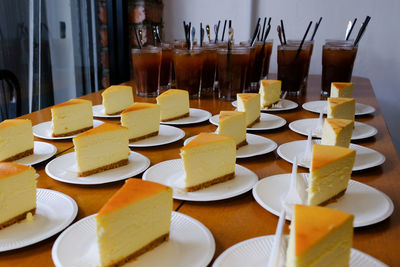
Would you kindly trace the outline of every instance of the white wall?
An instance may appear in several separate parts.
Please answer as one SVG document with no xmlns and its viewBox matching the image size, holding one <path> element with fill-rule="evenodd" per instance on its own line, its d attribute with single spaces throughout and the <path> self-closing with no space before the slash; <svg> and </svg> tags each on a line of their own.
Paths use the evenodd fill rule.
<svg viewBox="0 0 400 267">
<path fill-rule="evenodd" d="M 358 21 L 352 34 L 354 38 L 367 14 L 372 18 L 360 44 L 354 68 L 353 74 L 365 77 L 370 79 L 398 153 L 400 153 L 400 55 L 400 33 L 399 29 L 400 21 L 400 0 L 357 0 L 353 1 L 343 0 L 330 1 L 324 0 L 309 0 L 305 1 L 291 0 L 270 1 L 256 0 L 252 1 L 234 0 L 213 1 L 209 0 L 198 1 L 194 0 L 164 0 L 164 16 L 165 34 L 169 40 L 183 38 L 182 20 L 195 22 L 195 26 L 201 21 L 211 24 L 217 23 L 218 19 L 232 19 L 235 32 L 235 40 L 240 41 L 248 39 L 257 18 L 263 16 L 272 16 L 272 27 L 270 36 L 277 42 L 276 26 L 280 19 L 284 19 L 286 36 L 291 39 L 301 38 L 310 20 L 317 21 L 321 15 L 323 19 L 316 37 L 313 56 L 309 73 L 321 74 L 321 49 L 323 42 L 326 38 L 343 38 L 348 21 L 357 17 Z M 270 71 L 277 72 L 276 57 L 276 49 L 273 50 Z"/>
</svg>

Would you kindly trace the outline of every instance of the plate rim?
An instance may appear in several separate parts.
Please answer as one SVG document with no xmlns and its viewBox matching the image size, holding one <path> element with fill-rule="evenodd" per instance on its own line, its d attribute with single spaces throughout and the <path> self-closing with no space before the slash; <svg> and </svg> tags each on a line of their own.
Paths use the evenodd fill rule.
<svg viewBox="0 0 400 267">
<path fill-rule="evenodd" d="M 366 104 L 356 102 L 356 105 L 361 105 L 372 110 L 365 112 L 355 112 L 355 116 L 362 116 L 375 113 L 376 112 L 376 108 L 374 106 Z M 303 109 L 313 113 L 320 113 L 320 111 L 317 111 L 312 109 L 308 107 L 309 103 L 318 102 L 325 102 L 328 100 L 311 100 L 313 101 L 309 101 L 302 104 L 302 107 Z M 327 112 L 324 112 L 324 114 L 327 114 Z"/>
<path fill-rule="evenodd" d="M 215 239 L 211 232 L 203 223 L 196 219 L 188 215 L 172 210 L 171 217 L 171 228 L 172 226 L 172 217 L 179 217 L 184 218 L 189 221 L 205 234 L 205 236 L 209 242 L 208 251 L 207 255 L 205 255 L 204 259 L 204 266 L 210 263 L 215 253 L 216 246 Z M 67 228 L 59 235 L 55 241 L 52 246 L 51 253 L 52 260 L 55 266 L 63 266 L 58 257 L 57 251 L 59 248 L 60 243 L 65 236 L 70 232 L 72 227 L 79 227 L 79 223 L 80 224 L 87 220 L 92 220 L 97 214 L 97 213 L 89 215 L 79 220 Z"/>
<path fill-rule="evenodd" d="M 189 108 L 189 114 L 192 110 L 192 112 L 200 112 L 204 113 L 204 118 L 202 118 L 196 121 L 188 122 L 176 122 L 180 119 L 168 121 L 164 122 L 160 121 L 160 124 L 162 124 L 178 126 L 188 125 L 200 123 L 207 121 L 212 115 L 210 112 L 204 109 L 196 108 Z M 189 117 L 190 119 L 190 114 Z"/>
<path fill-rule="evenodd" d="M 236 163 L 235 164 L 235 169 L 238 168 L 242 168 L 247 171 L 253 176 L 255 180 L 254 183 L 250 184 L 250 183 L 245 187 L 237 192 L 233 195 L 232 194 L 227 196 L 209 198 L 201 199 L 192 198 L 183 196 L 176 195 L 173 190 L 173 199 L 179 200 L 183 200 L 197 202 L 204 202 L 217 201 L 229 199 L 243 194 L 250 191 L 252 189 L 259 179 L 257 174 L 251 170 L 243 166 Z M 173 159 L 171 160 L 166 160 L 158 163 L 150 167 L 144 172 L 142 176 L 142 180 L 152 181 L 154 181 L 148 178 L 148 173 L 151 169 L 159 167 L 158 165 L 161 164 L 167 164 L 168 162 L 177 161 L 182 161 L 182 159 Z M 189 192 L 192 193 L 196 193 L 194 192 Z"/>
<path fill-rule="evenodd" d="M 98 108 L 103 108 L 104 110 L 104 106 L 103 104 L 99 104 L 97 105 L 93 105 L 92 107 L 93 117 L 100 118 L 120 118 L 121 116 L 120 114 L 114 115 L 108 115 L 104 114 L 102 115 L 98 114 L 100 115 L 95 115 L 94 112 L 95 107 Z"/>
<path fill-rule="evenodd" d="M 288 99 L 284 98 L 286 99 L 280 99 L 280 101 L 286 101 L 293 105 L 293 107 L 287 108 L 280 108 L 270 109 L 266 108 L 260 110 L 263 112 L 275 112 L 286 111 L 296 109 L 299 105 L 298 103 L 292 100 Z M 235 100 L 231 102 L 232 106 L 235 106 L 233 107 L 237 108 L 237 100 Z"/>
<path fill-rule="evenodd" d="M 149 158 L 140 153 L 134 151 L 130 151 L 130 156 L 134 156 L 133 155 L 142 157 L 142 159 L 146 161 L 146 166 L 143 170 L 139 169 L 140 171 L 135 172 L 135 174 L 131 174 L 127 177 L 123 178 L 112 179 L 108 181 L 104 181 L 95 183 L 85 183 L 81 181 L 71 182 L 69 179 L 68 181 L 62 178 L 60 178 L 56 176 L 49 172 L 49 167 L 48 167 L 51 163 L 54 164 L 53 161 L 59 160 L 63 157 L 67 155 L 70 156 L 69 154 L 75 153 L 74 151 L 59 156 L 54 159 L 46 164 L 45 171 L 46 175 L 47 175 L 52 179 L 57 180 L 57 181 L 69 184 L 74 184 L 88 186 L 105 184 L 114 182 L 124 180 L 137 175 L 147 170 L 151 164 L 151 162 Z"/>
<path fill-rule="evenodd" d="M 160 124 L 160 129 L 163 128 L 173 128 L 177 133 L 177 134 L 174 139 L 170 140 L 160 143 L 155 143 L 140 145 L 135 144 L 135 142 L 131 143 L 129 143 L 129 147 L 135 147 L 139 148 L 152 147 L 164 145 L 173 143 L 178 141 L 185 137 L 186 133 L 181 129 L 172 125 Z M 159 131 L 160 133 L 160 130 Z"/>
<path fill-rule="evenodd" d="M 71 135 L 69 136 L 55 137 L 51 137 L 40 135 L 39 135 L 36 133 L 34 128 L 42 126 L 40 127 L 46 126 L 47 128 L 47 124 L 50 124 L 50 126 L 52 122 L 51 120 L 49 121 L 45 121 L 32 126 L 34 136 L 42 139 L 55 141 L 60 140 L 64 140 L 73 138 L 77 136 L 78 134 Z M 102 121 L 93 119 L 93 125 L 94 127 L 92 129 L 97 127 L 105 123 Z M 95 121 L 97 125 L 98 124 L 99 125 L 95 126 Z"/>
<path fill-rule="evenodd" d="M 37 188 L 36 190 L 37 198 L 38 200 L 38 195 L 42 192 L 41 194 L 48 192 L 59 198 L 64 200 L 70 204 L 72 209 L 71 208 L 71 213 L 69 219 L 66 220 L 57 227 L 52 228 L 52 231 L 48 231 L 46 234 L 42 234 L 40 237 L 30 241 L 31 242 L 25 242 L 21 245 L 12 247 L 8 249 L 1 249 L 0 247 L 0 252 L 12 251 L 13 250 L 23 248 L 28 246 L 33 245 L 49 238 L 53 236 L 67 228 L 75 219 L 77 215 L 78 211 L 78 206 L 75 200 L 70 196 L 64 193 L 55 190 L 42 188 Z"/>
<path fill-rule="evenodd" d="M 278 129 L 286 125 L 287 123 L 286 119 L 283 118 L 277 115 L 275 115 L 273 114 L 260 112 L 260 120 L 262 120 L 262 117 L 276 117 L 280 120 L 280 124 L 272 128 L 246 128 L 246 131 L 265 131 Z M 217 115 L 219 120 L 219 114 L 215 114 L 209 118 L 209 122 L 214 125 L 218 127 L 218 122 L 215 122 Z"/>
<path fill-rule="evenodd" d="M 362 187 L 368 188 L 370 190 L 375 191 L 381 195 L 386 199 L 388 206 L 387 210 L 380 218 L 376 218 L 372 220 L 369 220 L 363 223 L 361 223 L 352 226 L 355 228 L 359 228 L 368 226 L 376 224 L 385 220 L 392 215 L 394 210 L 394 206 L 393 202 L 388 195 L 381 191 L 371 186 L 357 181 L 350 178 L 349 183 L 355 184 Z M 253 197 L 260 206 L 265 209 L 272 214 L 279 217 L 279 212 L 266 205 L 261 199 L 259 195 L 257 194 L 257 190 L 263 183 L 267 182 L 267 178 L 278 179 L 279 176 L 281 180 L 283 177 L 290 177 L 291 173 L 287 173 L 283 174 L 278 174 L 265 177 L 261 178 L 253 187 L 252 192 Z M 303 173 L 304 172 L 297 174 L 308 175 L 308 173 Z M 291 221 L 289 217 L 286 217 L 286 220 Z"/>
<path fill-rule="evenodd" d="M 43 162 L 49 159 L 54 156 L 57 152 L 57 147 L 50 143 L 41 141 L 35 141 L 34 139 L 34 150 L 35 148 L 35 144 L 41 145 L 48 146 L 49 150 L 51 148 L 52 151 L 44 156 L 43 159 L 38 160 L 27 163 L 26 164 L 20 163 L 19 164 L 30 166 L 32 166 Z M 18 160 L 14 161 L 12 162 L 17 162 Z M 33 155 L 35 155 L 34 153 Z"/>
</svg>

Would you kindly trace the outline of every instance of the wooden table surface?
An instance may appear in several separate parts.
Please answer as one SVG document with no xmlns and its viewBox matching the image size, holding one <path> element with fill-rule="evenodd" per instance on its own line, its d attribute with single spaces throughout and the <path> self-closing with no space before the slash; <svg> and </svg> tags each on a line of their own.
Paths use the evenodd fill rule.
<svg viewBox="0 0 400 267">
<path fill-rule="evenodd" d="M 398 207 L 400 203 L 400 163 L 382 114 L 368 78 L 352 77 L 355 85 L 354 94 L 357 102 L 374 106 L 377 110 L 373 115 L 357 116 L 356 120 L 373 126 L 378 129 L 378 133 L 375 137 L 352 142 L 373 149 L 385 154 L 386 162 L 380 166 L 361 171 L 353 172 L 352 179 L 370 185 L 388 195 L 394 203 L 395 209 L 391 217 L 379 223 L 369 226 L 355 229 L 353 247 L 374 257 L 391 266 L 400 266 L 400 213 Z M 261 207 L 254 199 L 250 191 L 239 196 L 226 200 L 207 202 L 174 201 L 174 209 L 190 216 L 202 222 L 212 233 L 215 239 L 216 245 L 214 260 L 225 250 L 236 243 L 255 237 L 274 234 L 278 218 Z M 48 177 L 45 172 L 45 167 L 49 160 L 34 166 L 40 176 L 38 180 L 38 188 L 45 188 L 60 191 L 72 197 L 77 203 L 79 207 L 78 215 L 74 222 L 97 212 L 116 190 L 121 187 L 124 181 L 92 186 L 75 185 L 59 182 Z M 289 130 L 288 124 L 293 121 L 305 118 L 317 118 L 318 114 L 309 112 L 301 108 L 302 103 L 319 99 L 320 75 L 310 75 L 308 87 L 306 95 L 292 100 L 299 102 L 299 108 L 291 111 L 272 113 L 286 119 L 287 123 L 284 127 L 276 130 L 259 132 L 252 132 L 274 140 L 278 145 L 295 140 L 306 140 L 306 137 Z M 51 255 L 51 248 L 58 234 L 39 243 L 20 249 L 0 253 L 0 266 L 53 266 Z M 195 125 L 181 127 L 187 135 L 183 139 L 172 144 L 149 148 L 137 148 L 133 150 L 148 157 L 153 165 L 166 160 L 179 158 L 179 150 L 183 143 L 184 139 L 203 131 L 208 132 L 214 131 L 217 127 L 207 122 Z M 277 174 L 290 173 L 292 165 L 277 156 L 276 151 L 268 154 L 245 159 L 238 159 L 237 163 L 246 167 L 255 172 L 260 179 Z M 218 114 L 220 110 L 234 110 L 230 102 L 224 102 L 210 97 L 211 99 L 191 100 L 191 107 L 204 109 L 210 111 L 213 115 Z M 73 151 L 72 139 L 64 141 L 51 141 L 35 138 L 35 140 L 48 142 L 54 144 L 58 149 L 56 157 Z M 32 119 L 33 125 L 46 121 L 51 120 L 50 109 L 47 108 L 21 117 Z M 100 91 L 81 98 L 93 100 L 93 105 L 101 104 L 101 98 Z M 155 98 L 143 98 L 135 97 L 135 101 L 148 102 L 155 102 Z M 115 119 L 103 121 L 115 123 L 120 121 Z M 299 172 L 308 172 L 306 168 L 299 168 Z M 288 221 L 284 231 L 288 234 Z"/>
</svg>

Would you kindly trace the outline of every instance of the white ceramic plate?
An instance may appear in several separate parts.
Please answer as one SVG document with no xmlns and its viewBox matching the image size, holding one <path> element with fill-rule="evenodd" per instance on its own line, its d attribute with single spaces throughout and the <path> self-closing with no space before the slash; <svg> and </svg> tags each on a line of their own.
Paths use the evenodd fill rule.
<svg viewBox="0 0 400 267">
<path fill-rule="evenodd" d="M 102 184 L 126 179 L 141 173 L 150 166 L 150 160 L 141 154 L 131 151 L 128 164 L 120 167 L 84 177 L 78 177 L 75 156 L 75 152 L 65 154 L 54 159 L 47 164 L 45 170 L 48 176 L 56 180 L 67 183 L 76 184 L 89 185 Z"/>
<path fill-rule="evenodd" d="M 193 108 L 190 108 L 189 113 L 189 117 L 182 118 L 170 121 L 164 122 L 160 122 L 161 124 L 176 125 L 183 125 L 194 124 L 206 121 L 211 117 L 211 113 L 205 110 Z"/>
<path fill-rule="evenodd" d="M 289 124 L 289 128 L 293 131 L 302 135 L 308 136 L 308 130 L 310 129 L 314 130 L 317 126 L 319 122 L 319 118 L 313 118 L 309 119 L 303 119 L 294 121 Z M 367 124 L 355 121 L 354 124 L 353 134 L 352 135 L 351 140 L 355 140 L 367 138 L 371 137 L 377 134 L 377 129 L 374 127 Z M 322 133 L 313 131 L 312 133 L 313 137 L 321 138 L 322 137 Z"/>
<path fill-rule="evenodd" d="M 325 100 L 320 100 L 316 101 L 313 101 L 307 102 L 302 105 L 303 109 L 316 113 L 320 113 L 322 107 L 324 107 L 324 114 L 328 113 L 327 112 L 327 101 Z M 363 115 L 370 114 L 375 112 L 375 108 L 372 106 L 364 104 L 358 103 L 356 103 L 355 111 L 355 115 Z"/>
<path fill-rule="evenodd" d="M 246 133 L 246 140 L 248 144 L 237 149 L 236 159 L 237 158 L 246 158 L 264 154 L 274 151 L 276 149 L 277 145 L 275 142 L 270 139 L 258 135 Z M 184 143 L 185 146 L 189 141 L 190 141 L 196 137 L 197 136 L 194 136 L 187 138 Z"/>
<path fill-rule="evenodd" d="M 160 266 L 170 267 L 181 266 L 207 266 L 213 257 L 215 250 L 215 241 L 210 231 L 200 222 L 186 215 L 176 212 L 172 212 L 170 233 L 169 240 L 140 256 L 137 259 L 122 265 L 127 267 L 139 266 L 143 267 Z M 69 266 L 99 266 L 99 257 L 96 236 L 96 223 L 95 214 L 82 219 L 71 226 L 60 235 L 55 242 L 52 249 L 52 259 L 56 267 Z"/>
<path fill-rule="evenodd" d="M 113 115 L 109 115 L 105 114 L 105 110 L 103 105 L 101 103 L 100 105 L 96 105 L 92 107 L 93 112 L 93 116 L 95 117 L 102 118 L 119 118 L 122 116 L 119 114 Z"/>
<path fill-rule="evenodd" d="M 281 107 L 273 107 L 269 108 L 261 109 L 261 111 L 267 111 L 265 112 L 272 111 L 283 111 L 290 110 L 294 109 L 298 107 L 298 105 L 296 102 L 286 99 L 285 99 L 282 100 L 281 98 L 280 103 L 283 106 Z M 237 101 L 233 101 L 232 104 L 235 107 L 237 107 Z"/>
<path fill-rule="evenodd" d="M 184 188 L 184 180 L 185 172 L 183 168 L 183 163 L 181 159 L 175 159 L 158 163 L 150 168 L 143 174 L 142 179 L 151 181 L 166 185 L 173 188 L 173 199 L 196 201 L 213 201 L 225 199 L 240 195 L 250 190 L 258 180 L 258 178 L 256 174 L 250 170 L 237 164 L 235 168 L 235 178 L 226 182 L 220 183 L 198 191 L 192 192 L 186 192 Z"/>
<path fill-rule="evenodd" d="M 335 202 L 327 205 L 327 207 L 343 211 L 354 215 L 355 217 L 353 223 L 354 227 L 361 227 L 374 224 L 384 220 L 392 214 L 394 208 L 392 200 L 384 193 L 372 187 L 356 181 L 350 180 L 345 194 Z M 255 199 L 262 207 L 278 217 L 283 207 L 281 201 L 288 191 L 290 186 L 290 180 L 291 174 L 286 174 L 276 175 L 264 178 L 255 185 L 252 192 Z M 308 173 L 301 173 L 305 179 L 308 175 Z"/>
<path fill-rule="evenodd" d="M 52 236 L 65 228 L 73 221 L 77 214 L 78 207 L 75 201 L 70 197 L 62 193 L 56 191 L 45 189 L 37 189 L 37 206 L 36 213 L 33 217 L 33 221 L 24 220 L 8 227 L 4 228 L 0 231 L 0 252 L 16 249 L 37 243 Z"/>
<path fill-rule="evenodd" d="M 37 164 L 46 160 L 50 158 L 57 153 L 57 148 L 53 145 L 45 142 L 35 141 L 34 142 L 34 152 L 32 155 L 19 159 L 13 162 L 25 165 L 32 165 Z"/>
<path fill-rule="evenodd" d="M 355 162 L 353 167 L 353 171 L 356 171 L 370 168 L 381 165 L 385 162 L 385 156 L 379 152 L 369 148 L 360 145 L 350 144 L 349 148 L 356 150 L 356 155 Z M 307 140 L 303 140 L 299 141 L 294 141 L 283 144 L 278 147 L 277 152 L 280 157 L 289 162 L 292 163 L 295 156 L 297 157 L 298 165 L 306 168 L 310 168 L 310 162 L 302 162 L 301 160 L 306 149 Z M 312 140 L 313 144 L 320 144 L 320 139 L 318 140 Z"/>
<path fill-rule="evenodd" d="M 267 266 L 268 261 L 272 248 L 274 240 L 274 235 L 268 235 L 249 239 L 236 244 L 224 251 L 214 262 L 213 267 L 240 267 L 244 266 L 261 267 Z M 358 250 L 352 248 L 351 251 L 349 267 L 387 267 L 387 265 L 368 255 Z"/>
<path fill-rule="evenodd" d="M 181 139 L 185 136 L 185 132 L 182 130 L 178 128 L 172 126 L 164 125 L 160 125 L 159 132 L 157 136 L 150 137 L 145 139 L 133 142 L 132 142 L 128 145 L 131 147 L 147 147 L 158 146 L 166 144 L 172 143 Z"/>
<path fill-rule="evenodd" d="M 269 130 L 279 128 L 285 125 L 286 124 L 286 120 L 278 116 L 266 113 L 261 113 L 260 116 L 260 121 L 254 124 L 251 128 L 247 128 L 247 130 Z M 218 126 L 219 116 L 219 114 L 213 116 L 209 119 L 211 123 L 217 126 Z"/>
<path fill-rule="evenodd" d="M 56 140 L 69 139 L 74 137 L 78 135 L 78 134 L 73 135 L 69 136 L 61 137 L 53 137 L 52 134 L 51 126 L 52 122 L 51 121 L 47 121 L 33 126 L 33 135 L 40 138 L 51 140 Z M 93 128 L 94 128 L 104 123 L 104 122 L 97 120 L 93 120 Z"/>
</svg>

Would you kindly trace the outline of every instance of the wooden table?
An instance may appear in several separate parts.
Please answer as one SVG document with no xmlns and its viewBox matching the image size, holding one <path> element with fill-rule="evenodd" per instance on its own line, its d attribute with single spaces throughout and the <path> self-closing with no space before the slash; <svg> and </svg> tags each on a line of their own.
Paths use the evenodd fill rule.
<svg viewBox="0 0 400 267">
<path fill-rule="evenodd" d="M 360 145 L 374 149 L 386 155 L 386 162 L 380 166 L 362 171 L 353 172 L 352 176 L 354 180 L 370 185 L 387 194 L 394 201 L 395 209 L 391 217 L 380 223 L 366 227 L 355 229 L 354 242 L 353 247 L 362 251 L 378 259 L 391 266 L 400 266 L 399 242 L 400 238 L 400 213 L 397 208 L 400 204 L 400 163 L 396 153 L 389 133 L 369 80 L 364 78 L 354 77 L 355 89 L 355 96 L 358 102 L 374 106 L 377 110 L 373 115 L 357 116 L 356 120 L 373 126 L 378 129 L 378 134 L 374 137 L 354 142 Z M 214 259 L 231 246 L 239 242 L 253 237 L 274 234 L 278 218 L 261 207 L 253 198 L 251 192 L 239 196 L 226 200 L 202 203 L 185 201 L 174 201 L 174 209 L 190 216 L 202 222 L 212 233 L 216 242 L 216 250 Z M 56 190 L 64 193 L 74 198 L 79 207 L 78 215 L 75 221 L 97 212 L 101 207 L 123 183 L 122 181 L 96 186 L 85 186 L 68 184 L 56 181 L 47 176 L 44 169 L 48 161 L 34 166 L 39 174 L 38 187 Z M 311 75 L 306 95 L 296 99 L 300 107 L 292 111 L 273 113 L 286 119 L 288 124 L 277 130 L 256 133 L 273 140 L 279 145 L 296 140 L 307 140 L 305 137 L 291 131 L 287 126 L 290 122 L 304 118 L 317 118 L 319 115 L 301 109 L 301 104 L 308 101 L 319 100 L 320 75 Z M 21 249 L 0 253 L 0 266 L 52 266 L 51 251 L 52 246 L 58 234 L 41 242 Z M 246 167 L 255 172 L 260 179 L 276 174 L 289 173 L 292 165 L 282 159 L 274 152 L 268 154 L 246 159 L 239 159 L 237 163 Z M 184 139 L 172 144 L 153 148 L 135 148 L 134 151 L 141 153 L 151 159 L 151 165 L 167 160 L 179 158 L 179 149 L 183 144 Z M 191 107 L 205 109 L 216 115 L 221 110 L 234 110 L 230 102 L 223 102 L 216 99 L 204 99 L 200 100 L 191 100 Z M 185 139 L 202 131 L 210 132 L 216 130 L 215 126 L 206 122 L 192 126 L 181 127 L 186 133 Z M 51 109 L 47 108 L 21 117 L 31 119 L 34 125 L 51 119 L 50 114 Z M 55 157 L 74 151 L 71 140 L 51 142 L 35 138 L 55 145 L 58 151 Z M 81 98 L 93 100 L 93 105 L 101 104 L 101 96 L 98 92 Z M 155 98 L 143 98 L 135 97 L 135 101 L 150 102 L 155 102 Z M 103 120 L 117 124 L 119 120 Z M 299 168 L 299 171 L 306 172 L 305 168 Z M 287 222 L 285 232 L 289 232 Z"/>
</svg>

